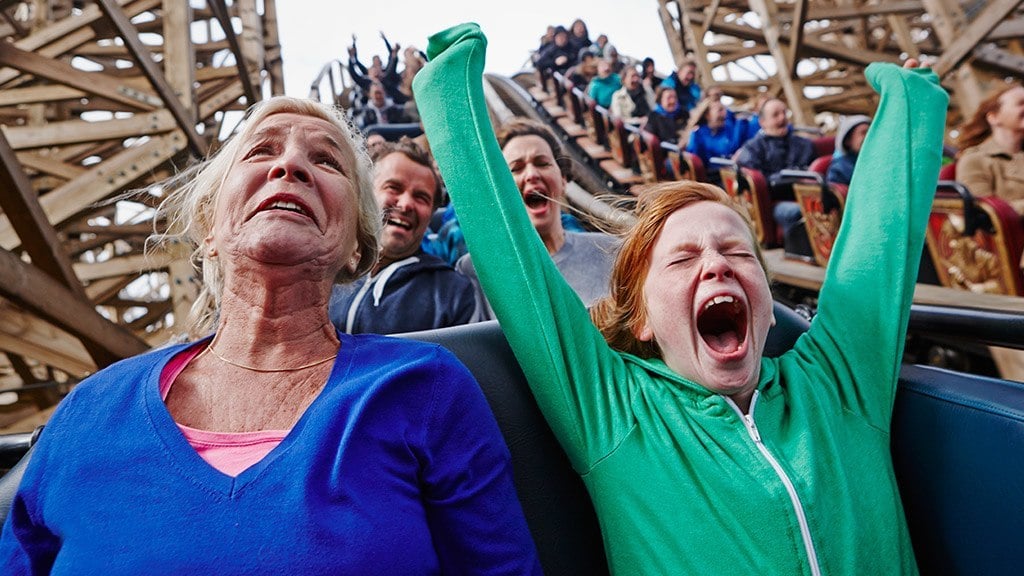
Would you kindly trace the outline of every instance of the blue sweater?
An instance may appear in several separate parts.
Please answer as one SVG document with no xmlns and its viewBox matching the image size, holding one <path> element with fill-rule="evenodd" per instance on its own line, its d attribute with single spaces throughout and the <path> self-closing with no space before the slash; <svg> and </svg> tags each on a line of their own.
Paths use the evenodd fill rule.
<svg viewBox="0 0 1024 576">
<path fill-rule="evenodd" d="M 342 345 L 327 385 L 282 443 L 258 463 L 233 478 L 214 470 L 189 446 L 160 398 L 157 379 L 163 366 L 184 345 L 162 349 L 115 364 L 82 382 L 62 403 L 41 436 L 0 538 L 0 565 L 4 574 L 438 574 L 519 574 L 540 572 L 534 547 L 512 485 L 509 454 L 483 395 L 466 369 L 446 351 L 436 346 L 378 337 L 339 334 Z"/>
</svg>

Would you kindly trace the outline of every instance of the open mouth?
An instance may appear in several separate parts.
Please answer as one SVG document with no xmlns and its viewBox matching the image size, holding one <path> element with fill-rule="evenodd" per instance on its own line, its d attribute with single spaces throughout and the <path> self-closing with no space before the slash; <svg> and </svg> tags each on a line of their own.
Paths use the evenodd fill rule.
<svg viewBox="0 0 1024 576">
<path fill-rule="evenodd" d="M 387 226 L 393 226 L 408 231 L 414 229 L 414 223 L 410 220 L 403 217 L 389 210 L 385 212 L 384 219 L 384 224 Z"/>
<path fill-rule="evenodd" d="M 524 197 L 524 201 L 527 207 L 535 209 L 543 207 L 547 205 L 548 201 L 547 197 L 537 192 L 528 192 Z"/>
<path fill-rule="evenodd" d="M 297 213 L 307 217 L 311 217 L 305 208 L 293 202 L 283 201 L 275 201 L 265 208 L 263 210 L 283 210 Z"/>
<path fill-rule="evenodd" d="M 728 354 L 736 352 L 744 343 L 747 330 L 747 314 L 744 306 L 735 297 L 725 295 L 715 297 L 708 301 L 698 315 L 697 322 L 697 329 L 705 343 L 714 351 L 721 354 Z"/>
</svg>

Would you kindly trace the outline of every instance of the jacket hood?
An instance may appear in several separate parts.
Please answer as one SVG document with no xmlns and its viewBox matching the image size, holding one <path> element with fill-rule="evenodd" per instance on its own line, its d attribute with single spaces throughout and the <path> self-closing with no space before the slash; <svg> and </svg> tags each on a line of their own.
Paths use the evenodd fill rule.
<svg viewBox="0 0 1024 576">
<path fill-rule="evenodd" d="M 848 154 L 845 141 L 850 132 L 857 126 L 861 124 L 870 124 L 871 118 L 864 115 L 855 115 L 842 118 L 835 140 L 835 156 L 840 156 Z"/>
</svg>

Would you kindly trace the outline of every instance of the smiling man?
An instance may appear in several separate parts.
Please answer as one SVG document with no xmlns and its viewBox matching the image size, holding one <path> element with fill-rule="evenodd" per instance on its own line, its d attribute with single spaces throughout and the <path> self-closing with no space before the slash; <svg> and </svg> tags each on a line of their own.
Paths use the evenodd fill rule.
<svg viewBox="0 0 1024 576">
<path fill-rule="evenodd" d="M 383 224 L 380 259 L 369 275 L 349 284 L 334 286 L 330 304 L 330 319 L 342 332 L 392 334 L 465 324 L 478 319 L 473 284 L 442 260 L 423 251 L 421 243 L 433 213 L 441 202 L 441 184 L 429 155 L 413 142 L 404 140 L 398 143 L 386 143 L 374 149 L 374 193 L 383 213 Z"/>
</svg>

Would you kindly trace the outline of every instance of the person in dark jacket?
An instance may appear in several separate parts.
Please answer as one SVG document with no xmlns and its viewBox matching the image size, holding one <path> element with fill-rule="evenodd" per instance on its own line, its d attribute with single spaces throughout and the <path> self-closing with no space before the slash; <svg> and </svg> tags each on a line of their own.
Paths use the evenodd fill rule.
<svg viewBox="0 0 1024 576">
<path fill-rule="evenodd" d="M 559 26 L 555 29 L 553 41 L 542 48 L 534 57 L 535 68 L 540 71 L 551 70 L 564 73 L 578 61 L 578 52 L 570 42 L 568 31 L 563 26 Z"/>
<path fill-rule="evenodd" d="M 374 154 L 374 192 L 384 215 L 380 258 L 370 274 L 346 285 L 334 285 L 330 302 L 329 317 L 338 329 L 347 333 L 370 333 L 389 334 L 440 328 L 468 323 L 479 319 L 473 284 L 444 261 L 423 251 L 421 244 L 434 210 L 441 204 L 441 184 L 430 156 L 411 140 L 381 145 Z"/>
<path fill-rule="evenodd" d="M 374 81 L 370 86 L 368 100 L 357 117 L 359 127 L 364 130 L 370 126 L 407 123 L 412 122 L 403 105 L 395 103 L 388 98 L 382 84 Z"/>
<path fill-rule="evenodd" d="M 655 108 L 648 116 L 645 129 L 658 137 L 661 142 L 678 143 L 681 132 L 687 127 L 688 113 L 678 102 L 675 91 L 671 88 L 663 85 L 658 87 L 655 97 L 657 103 Z"/>
<path fill-rule="evenodd" d="M 855 115 L 843 119 L 838 130 L 836 140 L 836 150 L 826 175 L 826 182 L 849 185 L 857 158 L 871 121 L 868 116 L 860 115 Z"/>
<path fill-rule="evenodd" d="M 737 159 L 739 165 L 759 170 L 771 184 L 778 173 L 786 169 L 806 170 L 815 157 L 815 150 L 812 141 L 794 134 L 788 119 L 788 106 L 781 100 L 773 98 L 765 101 L 760 108 L 758 117 L 761 128 L 760 132 L 741 147 Z M 795 201 L 785 200 L 776 203 L 773 212 L 774 220 L 781 226 L 784 236 L 795 225 L 800 223 L 802 216 L 798 205 Z"/>
</svg>

